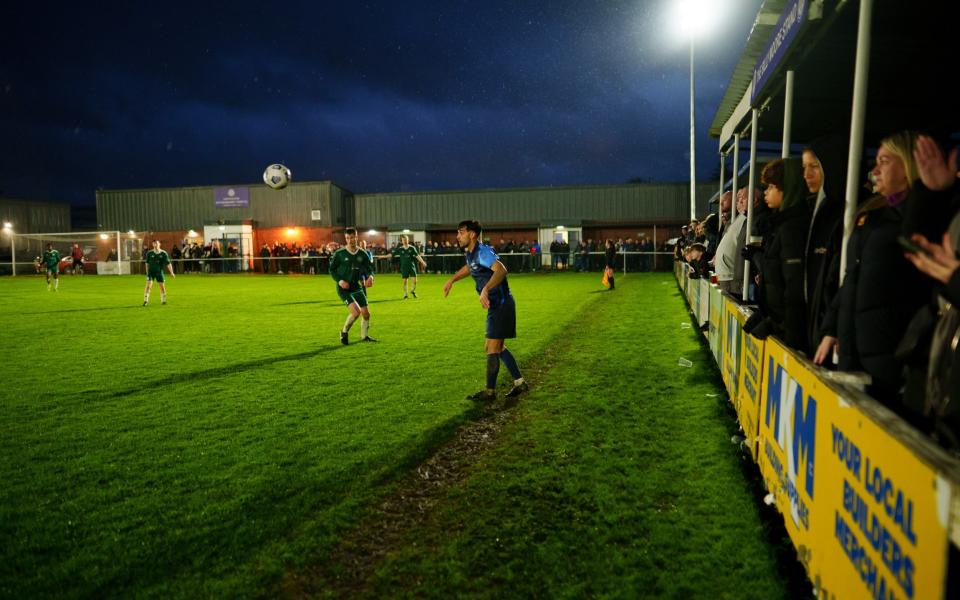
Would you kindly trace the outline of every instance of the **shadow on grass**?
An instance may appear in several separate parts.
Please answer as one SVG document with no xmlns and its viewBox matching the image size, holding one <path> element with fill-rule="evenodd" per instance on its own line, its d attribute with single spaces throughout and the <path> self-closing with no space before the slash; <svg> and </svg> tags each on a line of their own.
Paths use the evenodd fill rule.
<svg viewBox="0 0 960 600">
<path fill-rule="evenodd" d="M 757 502 L 765 536 L 776 558 L 777 571 L 784 582 L 792 600 L 800 600 L 810 597 L 810 591 L 813 585 L 799 559 L 797 551 L 789 537 L 784 522 L 784 516 L 774 507 L 765 505 L 762 499 L 766 496 L 767 492 L 763 478 L 756 463 L 745 446 L 741 445 L 739 450 L 741 457 L 739 463 L 741 471 L 750 491 Z M 722 396 L 718 400 L 718 412 L 723 412 L 723 419 L 728 425 L 727 429 L 732 438 L 743 435 L 737 424 L 737 415 L 732 404 Z"/>
<path fill-rule="evenodd" d="M 333 302 L 326 300 L 312 300 L 310 301 L 303 301 L 279 303 L 271 306 L 284 306 L 307 305 L 330 306 L 342 306 L 344 303 L 339 301 Z M 382 303 L 387 302 L 396 302 L 402 300 L 399 298 L 392 298 L 394 299 L 374 300 L 368 300 L 368 304 Z"/>
<path fill-rule="evenodd" d="M 765 505 L 762 500 L 768 494 L 758 465 L 745 447 L 741 445 L 739 467 L 752 495 L 756 499 L 767 540 L 776 558 L 777 570 L 782 579 L 786 584 L 791 600 L 798 600 L 809 597 L 812 585 L 791 541 L 783 521 L 783 516 L 775 508 Z M 707 338 L 699 332 L 696 337 L 700 340 L 701 355 L 696 368 L 700 381 L 705 374 L 718 389 L 725 390 L 725 386 L 718 366 L 714 360 Z M 725 391 L 716 400 L 717 419 L 726 425 L 727 433 L 733 439 L 742 435 L 734 405 L 727 399 Z M 690 313 L 690 321 L 695 324 L 696 320 Z"/>
<path fill-rule="evenodd" d="M 63 309 L 59 310 L 41 311 L 32 312 L 12 313 L 10 314 L 29 315 L 41 315 L 61 313 L 92 312 L 97 312 L 115 310 L 142 309 L 142 304 L 136 304 L 138 305 L 109 307 L 89 308 Z"/>
<path fill-rule="evenodd" d="M 311 351 L 281 356 L 275 356 L 198 371 L 182 373 L 147 382 L 141 382 L 135 387 L 102 394 L 98 392 L 81 394 L 81 396 L 95 395 L 102 399 L 110 399 L 121 398 L 142 392 L 146 389 L 153 389 L 182 383 L 206 380 L 255 369 L 265 366 L 290 361 L 295 361 L 312 358 L 323 354 L 344 348 L 343 344 L 325 346 Z"/>
<path fill-rule="evenodd" d="M 292 302 L 278 303 L 271 306 L 282 306 L 305 305 L 337 306 L 342 305 L 342 302 L 333 302 L 326 300 L 312 300 L 308 301 L 302 301 Z"/>
</svg>

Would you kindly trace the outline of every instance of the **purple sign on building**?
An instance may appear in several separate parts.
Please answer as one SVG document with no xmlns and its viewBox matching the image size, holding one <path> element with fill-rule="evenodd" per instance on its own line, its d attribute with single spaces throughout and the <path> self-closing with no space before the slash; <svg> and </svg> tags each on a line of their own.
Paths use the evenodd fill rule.
<svg viewBox="0 0 960 600">
<path fill-rule="evenodd" d="M 216 208 L 228 208 L 249 207 L 249 191 L 247 187 L 227 187 L 223 188 L 215 188 L 214 191 Z"/>
</svg>

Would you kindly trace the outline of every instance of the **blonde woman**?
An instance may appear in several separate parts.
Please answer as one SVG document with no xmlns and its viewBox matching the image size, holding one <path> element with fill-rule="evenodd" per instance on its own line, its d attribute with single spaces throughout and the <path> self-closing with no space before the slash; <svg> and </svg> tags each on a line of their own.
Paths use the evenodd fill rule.
<svg viewBox="0 0 960 600">
<path fill-rule="evenodd" d="M 866 371 L 873 379 L 867 392 L 892 408 L 903 413 L 902 396 L 904 363 L 895 356 L 895 351 L 913 315 L 929 298 L 932 285 L 906 261 L 897 238 L 901 235 L 907 196 L 918 172 L 913 154 L 917 133 L 903 130 L 881 141 L 872 175 L 877 181 L 877 194 L 858 208 L 848 240 L 844 280 L 824 324 L 824 336 L 814 356 L 814 362 L 821 364 L 828 361 L 835 348 L 839 355 L 839 370 L 844 371 Z"/>
</svg>

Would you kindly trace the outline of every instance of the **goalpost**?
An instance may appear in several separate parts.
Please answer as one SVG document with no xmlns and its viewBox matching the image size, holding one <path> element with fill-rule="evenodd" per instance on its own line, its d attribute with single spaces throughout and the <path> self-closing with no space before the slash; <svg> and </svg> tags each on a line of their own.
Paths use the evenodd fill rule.
<svg viewBox="0 0 960 600">
<path fill-rule="evenodd" d="M 82 250 L 84 264 L 92 262 L 96 264 L 96 274 L 116 274 L 129 273 L 129 265 L 130 257 L 133 252 L 139 252 L 139 248 L 125 247 L 121 242 L 121 233 L 117 231 L 101 232 L 30 233 L 11 233 L 11 264 L 12 276 L 16 276 L 18 264 L 16 257 L 17 246 L 19 241 L 21 252 L 26 251 L 31 260 L 19 263 L 21 267 L 26 267 L 32 273 L 37 271 L 38 260 L 42 255 L 48 243 L 61 253 L 61 272 L 66 273 L 73 268 L 72 255 L 74 243 Z"/>
</svg>

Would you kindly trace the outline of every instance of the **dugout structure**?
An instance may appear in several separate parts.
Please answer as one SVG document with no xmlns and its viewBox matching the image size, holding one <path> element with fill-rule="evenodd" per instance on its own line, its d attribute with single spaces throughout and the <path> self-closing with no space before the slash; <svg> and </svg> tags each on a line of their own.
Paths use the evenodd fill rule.
<svg viewBox="0 0 960 600">
<path fill-rule="evenodd" d="M 94 232 L 32 233 L 17 233 L 8 228 L 4 230 L 10 237 L 10 246 L 11 254 L 10 267 L 12 276 L 39 273 L 39 259 L 48 243 L 61 253 L 61 271 L 72 265 L 71 254 L 74 243 L 83 250 L 85 265 L 96 264 L 96 274 L 130 274 L 130 258 L 139 259 L 140 239 L 128 233 L 126 240 L 120 231 Z M 17 244 L 20 245 L 21 256 L 19 262 L 17 256 Z"/>
</svg>

